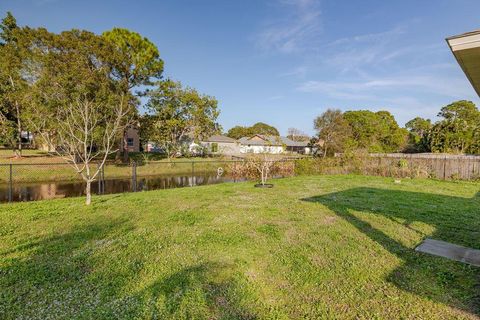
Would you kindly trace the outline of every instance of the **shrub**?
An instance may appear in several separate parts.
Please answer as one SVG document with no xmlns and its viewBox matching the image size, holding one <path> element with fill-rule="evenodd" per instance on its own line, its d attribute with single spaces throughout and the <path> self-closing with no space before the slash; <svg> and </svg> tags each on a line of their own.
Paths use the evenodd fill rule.
<svg viewBox="0 0 480 320">
<path fill-rule="evenodd" d="M 241 178 L 252 179 L 257 179 L 265 183 L 266 179 L 278 177 L 286 177 L 294 175 L 295 165 L 295 161 L 275 160 L 271 158 L 257 155 L 252 155 L 242 162 L 236 162 L 228 164 L 228 171 L 231 172 L 232 177 L 237 179 Z M 263 171 L 263 180 L 262 177 L 262 169 Z"/>
</svg>

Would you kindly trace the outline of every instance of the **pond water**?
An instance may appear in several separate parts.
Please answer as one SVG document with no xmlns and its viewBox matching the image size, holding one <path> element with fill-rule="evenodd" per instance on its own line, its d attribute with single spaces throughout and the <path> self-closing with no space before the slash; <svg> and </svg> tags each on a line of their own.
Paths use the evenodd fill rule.
<svg viewBox="0 0 480 320">
<path fill-rule="evenodd" d="M 17 183 L 13 186 L 12 201 L 16 202 L 71 197 L 76 197 L 84 195 L 85 183 L 80 181 L 70 182 L 72 181 L 63 182 L 28 183 Z M 213 174 L 187 176 L 186 175 L 178 176 L 161 176 L 137 177 L 136 186 L 137 191 L 148 190 L 177 188 L 180 187 L 188 187 L 226 182 L 233 182 L 234 178 Z M 104 179 L 104 194 L 120 193 L 133 191 L 132 179 Z M 0 185 L 0 202 L 8 202 L 8 196 L 9 192 L 8 185 Z M 92 194 L 98 194 L 99 190 L 98 181 L 92 182 Z"/>
</svg>

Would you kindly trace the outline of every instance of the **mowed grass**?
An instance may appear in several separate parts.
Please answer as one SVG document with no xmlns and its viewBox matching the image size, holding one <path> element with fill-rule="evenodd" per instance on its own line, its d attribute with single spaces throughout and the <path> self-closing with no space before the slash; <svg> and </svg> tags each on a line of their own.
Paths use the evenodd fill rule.
<svg viewBox="0 0 480 320">
<path fill-rule="evenodd" d="M 394 184 L 393 179 L 356 176 L 310 176 L 275 180 L 273 189 L 256 189 L 250 182 L 96 197 L 91 207 L 84 207 L 82 198 L 56 200 L 0 206 L 0 319 L 352 319 L 476 319 L 480 313 L 480 269 L 454 261 L 415 252 L 413 248 L 427 236 L 480 249 L 480 183 L 442 182 L 430 180 L 403 180 L 401 184 Z"/>
</svg>

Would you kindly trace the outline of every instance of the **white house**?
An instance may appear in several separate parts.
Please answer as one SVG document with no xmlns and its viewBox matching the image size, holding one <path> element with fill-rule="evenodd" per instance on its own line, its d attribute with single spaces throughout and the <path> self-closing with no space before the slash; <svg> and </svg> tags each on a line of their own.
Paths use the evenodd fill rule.
<svg viewBox="0 0 480 320">
<path fill-rule="evenodd" d="M 196 143 L 193 138 L 187 137 L 184 139 L 183 144 L 192 154 L 201 154 L 205 152 L 209 154 L 226 155 L 236 155 L 244 153 L 261 153 L 280 154 L 286 152 L 291 152 L 307 154 L 311 153 L 311 148 L 309 147 L 307 142 L 300 142 L 294 141 L 285 137 L 264 135 L 257 134 L 251 137 L 244 137 L 238 140 L 233 139 L 229 137 L 221 135 L 215 135 Z M 147 146 L 147 152 L 162 152 L 163 150 L 157 147 L 153 142 L 149 142 Z"/>
<path fill-rule="evenodd" d="M 240 145 L 240 153 L 264 153 L 279 154 L 285 152 L 309 153 L 310 149 L 307 142 L 297 142 L 285 137 L 266 135 L 261 135 L 257 134 L 252 137 L 244 137 L 239 139 Z"/>
</svg>

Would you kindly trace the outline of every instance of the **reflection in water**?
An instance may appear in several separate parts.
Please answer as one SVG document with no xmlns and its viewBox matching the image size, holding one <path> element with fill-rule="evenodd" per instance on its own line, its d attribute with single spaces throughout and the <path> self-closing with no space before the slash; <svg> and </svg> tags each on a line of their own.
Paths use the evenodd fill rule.
<svg viewBox="0 0 480 320">
<path fill-rule="evenodd" d="M 16 184 L 13 188 L 12 200 L 16 202 L 69 197 L 76 197 L 84 195 L 85 183 L 77 181 L 75 182 L 53 182 L 33 184 Z M 146 190 L 164 189 L 202 185 L 213 184 L 224 182 L 233 182 L 233 178 L 214 175 L 200 175 L 198 176 L 165 176 L 137 177 L 136 183 L 137 191 Z M 104 181 L 104 193 L 107 194 L 128 192 L 132 191 L 132 179 L 112 179 Z M 8 202 L 8 185 L 0 185 L 0 202 Z M 98 193 L 99 189 L 98 182 L 92 182 L 92 193 Z"/>
</svg>

